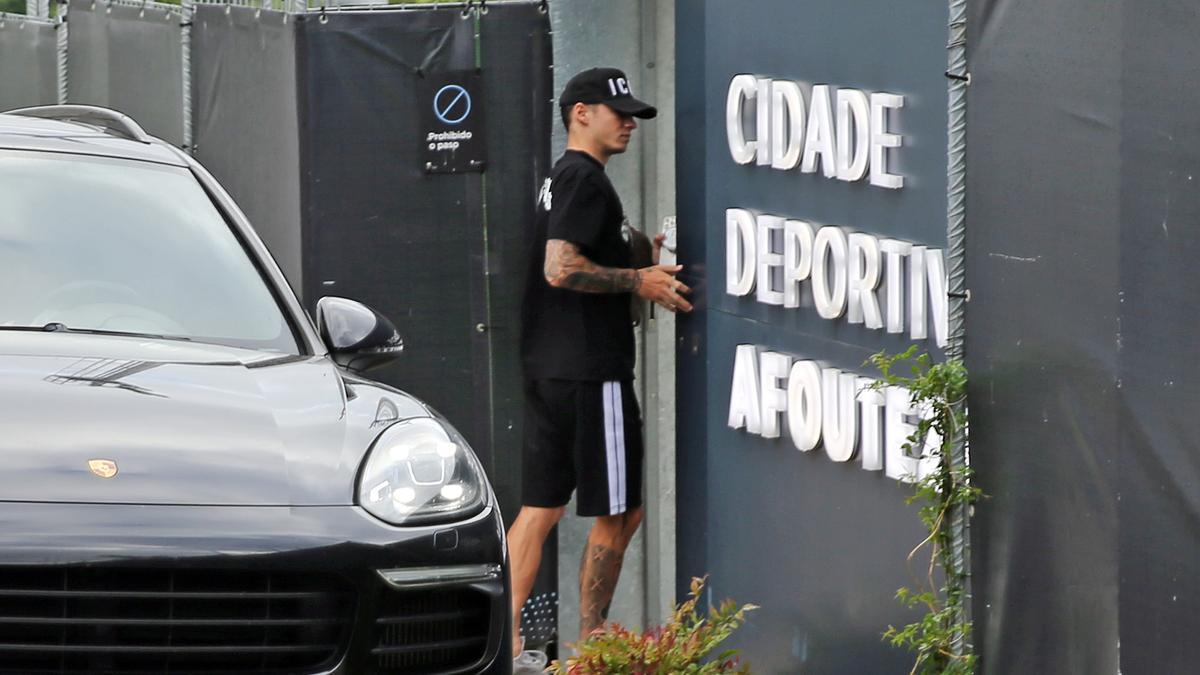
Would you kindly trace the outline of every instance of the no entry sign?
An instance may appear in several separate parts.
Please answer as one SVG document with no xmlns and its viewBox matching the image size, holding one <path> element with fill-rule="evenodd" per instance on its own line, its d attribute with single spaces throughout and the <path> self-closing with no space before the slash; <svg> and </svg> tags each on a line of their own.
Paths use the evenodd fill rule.
<svg viewBox="0 0 1200 675">
<path fill-rule="evenodd" d="M 485 123 L 479 72 L 471 70 L 428 75 L 421 90 L 422 140 L 424 169 L 431 173 L 483 172 L 486 162 Z"/>
</svg>

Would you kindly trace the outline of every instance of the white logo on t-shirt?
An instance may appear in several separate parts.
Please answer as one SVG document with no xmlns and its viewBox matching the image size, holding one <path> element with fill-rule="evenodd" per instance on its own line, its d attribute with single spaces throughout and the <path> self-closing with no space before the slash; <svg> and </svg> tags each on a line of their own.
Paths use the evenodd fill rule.
<svg viewBox="0 0 1200 675">
<path fill-rule="evenodd" d="M 546 211 L 550 211 L 552 207 L 552 198 L 551 185 L 552 181 L 550 178 L 546 178 L 540 191 L 538 198 L 538 202 L 543 206 Z"/>
</svg>

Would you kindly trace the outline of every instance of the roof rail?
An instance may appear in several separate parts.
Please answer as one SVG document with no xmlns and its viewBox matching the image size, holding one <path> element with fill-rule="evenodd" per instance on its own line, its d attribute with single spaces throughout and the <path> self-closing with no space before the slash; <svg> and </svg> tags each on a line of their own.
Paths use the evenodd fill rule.
<svg viewBox="0 0 1200 675">
<path fill-rule="evenodd" d="M 6 113 L 38 118 L 65 121 L 76 121 L 94 125 L 134 141 L 150 144 L 153 139 L 131 117 L 111 109 L 96 106 L 78 105 L 47 105 L 4 111 Z"/>
</svg>

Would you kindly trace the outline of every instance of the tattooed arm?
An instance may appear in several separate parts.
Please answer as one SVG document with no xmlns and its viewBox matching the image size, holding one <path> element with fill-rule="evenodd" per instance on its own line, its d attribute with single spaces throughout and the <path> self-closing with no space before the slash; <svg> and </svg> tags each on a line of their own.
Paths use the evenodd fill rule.
<svg viewBox="0 0 1200 675">
<path fill-rule="evenodd" d="M 690 311 L 691 305 L 679 294 L 690 292 L 689 288 L 673 276 L 682 268 L 677 265 L 654 265 L 640 269 L 614 268 L 597 265 L 582 254 L 576 244 L 560 239 L 549 239 L 546 245 L 545 254 L 544 275 L 550 286 L 586 293 L 634 293 L 643 298 L 657 303 L 670 310 Z"/>
<path fill-rule="evenodd" d="M 544 272 L 547 282 L 555 287 L 590 293 L 620 293 L 635 292 L 641 283 L 641 274 L 639 270 L 598 266 L 581 253 L 575 244 L 559 239 L 547 240 Z"/>
</svg>

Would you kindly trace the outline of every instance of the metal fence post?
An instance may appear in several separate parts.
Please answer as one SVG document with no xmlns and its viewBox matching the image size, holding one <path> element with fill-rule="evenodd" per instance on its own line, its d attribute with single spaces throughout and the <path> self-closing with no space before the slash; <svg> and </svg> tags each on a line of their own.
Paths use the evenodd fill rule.
<svg viewBox="0 0 1200 675">
<path fill-rule="evenodd" d="M 970 80 L 966 56 L 967 0 L 949 0 L 948 71 L 948 141 L 947 174 L 948 178 L 947 223 L 949 283 L 948 288 L 949 304 L 947 358 L 963 360 L 965 353 L 965 313 L 968 296 L 965 273 L 966 203 L 966 124 L 967 89 Z M 959 626 L 971 618 L 969 514 L 961 504 L 951 512 L 951 534 L 953 550 L 953 568 L 950 572 L 965 579 L 962 612 L 954 619 Z M 968 441 L 965 430 L 954 443 L 949 460 L 952 470 L 965 470 L 969 464 Z M 955 635 L 954 651 L 958 655 L 970 650 L 971 635 Z"/>
</svg>

